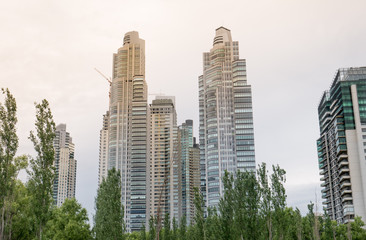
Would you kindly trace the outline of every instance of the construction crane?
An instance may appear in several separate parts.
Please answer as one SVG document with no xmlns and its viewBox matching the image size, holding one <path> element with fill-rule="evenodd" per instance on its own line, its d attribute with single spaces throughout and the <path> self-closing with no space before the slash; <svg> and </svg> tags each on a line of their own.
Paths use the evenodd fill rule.
<svg viewBox="0 0 366 240">
<path fill-rule="evenodd" d="M 112 83 L 111 78 L 106 77 L 105 75 L 96 68 L 94 68 L 99 74 L 109 82 L 109 83 L 111 87 Z"/>
</svg>

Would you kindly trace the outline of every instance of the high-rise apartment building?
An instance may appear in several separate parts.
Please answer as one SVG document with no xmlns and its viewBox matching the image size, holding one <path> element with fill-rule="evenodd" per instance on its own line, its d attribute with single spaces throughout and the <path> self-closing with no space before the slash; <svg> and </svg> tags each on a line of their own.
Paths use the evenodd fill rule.
<svg viewBox="0 0 366 240">
<path fill-rule="evenodd" d="M 199 130 L 201 185 L 201 190 L 208 206 L 216 206 L 223 192 L 222 178 L 226 170 L 232 173 L 238 171 L 251 170 L 255 169 L 254 135 L 253 128 L 252 99 L 251 86 L 247 84 L 246 63 L 245 59 L 239 59 L 239 49 L 237 40 L 232 42 L 231 31 L 223 27 L 221 27 L 216 30 L 216 35 L 213 42 L 213 46 L 210 51 L 203 54 L 203 74 L 199 78 L 199 107 L 200 121 Z"/>
<path fill-rule="evenodd" d="M 178 143 L 177 147 L 178 155 L 178 176 L 179 188 L 178 186 L 179 194 L 179 210 L 178 219 L 180 220 L 182 216 L 186 216 L 186 220 L 188 225 L 192 224 L 194 213 L 194 190 L 195 188 L 199 189 L 200 185 L 200 173 L 199 166 L 200 162 L 199 155 L 199 149 L 198 144 L 195 143 L 195 139 L 193 136 L 193 120 L 186 120 L 182 125 L 178 127 Z"/>
<path fill-rule="evenodd" d="M 178 217 L 178 181 L 177 177 L 174 173 L 177 165 L 176 160 L 176 151 L 175 153 L 177 136 L 177 116 L 175 108 L 175 101 L 174 97 L 157 97 L 150 106 L 151 125 L 150 132 L 151 130 L 150 155 L 150 214 L 154 216 L 160 215 L 160 220 L 164 218 L 165 214 L 168 212 L 171 220 Z"/>
<path fill-rule="evenodd" d="M 76 172 L 77 162 L 74 158 L 74 144 L 72 143 L 72 139 L 69 133 L 70 132 L 66 132 L 66 124 L 59 124 L 56 128 L 54 143 L 55 155 L 55 160 L 54 164 L 55 168 L 55 178 L 53 186 L 53 195 L 54 205 L 61 206 L 67 198 L 75 198 Z"/>
<path fill-rule="evenodd" d="M 103 179 L 107 177 L 108 171 L 108 145 L 109 139 L 108 135 L 109 117 L 109 112 L 108 110 L 104 116 L 103 114 L 103 125 L 101 130 L 100 131 L 99 153 L 99 168 L 98 181 L 98 185 L 100 185 Z"/>
<path fill-rule="evenodd" d="M 103 119 L 104 124 L 101 132 L 100 157 L 100 177 L 106 174 L 103 168 L 110 169 L 115 168 L 120 171 L 121 175 L 122 197 L 121 201 L 124 206 L 126 227 L 128 231 L 136 231 L 146 224 L 149 218 L 148 201 L 147 195 L 149 184 L 149 110 L 147 102 L 147 85 L 145 79 L 145 41 L 139 38 L 138 32 L 133 31 L 125 34 L 123 44 L 113 56 L 113 74 L 110 92 L 109 113 L 106 114 Z M 103 155 L 107 153 L 107 160 L 104 164 Z M 108 138 L 107 142 L 103 142 L 105 137 Z"/>
<path fill-rule="evenodd" d="M 355 216 L 361 216 L 363 220 L 366 219 L 366 67 L 355 68 L 339 69 L 334 79 L 329 91 L 323 93 L 318 109 L 320 132 L 320 137 L 317 141 L 318 156 L 318 160 L 322 184 L 322 196 L 327 213 L 331 218 L 339 223 L 346 223 L 353 220 Z"/>
<path fill-rule="evenodd" d="M 195 210 L 195 206 L 194 201 L 196 188 L 199 192 L 200 182 L 200 153 L 199 144 L 196 143 L 196 139 L 194 136 L 193 141 L 193 146 L 189 148 L 188 167 L 189 174 L 188 175 L 188 186 L 186 194 L 187 202 L 186 214 L 187 220 L 187 224 L 190 224 L 194 222 Z"/>
</svg>

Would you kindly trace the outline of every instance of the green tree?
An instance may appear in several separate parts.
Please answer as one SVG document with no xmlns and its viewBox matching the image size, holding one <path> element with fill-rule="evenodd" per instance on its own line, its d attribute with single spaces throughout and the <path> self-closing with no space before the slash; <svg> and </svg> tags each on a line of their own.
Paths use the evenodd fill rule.
<svg viewBox="0 0 366 240">
<path fill-rule="evenodd" d="M 187 224 L 186 215 L 183 215 L 181 218 L 180 224 L 179 233 L 180 240 L 185 240 L 188 238 L 186 237 L 187 231 Z"/>
<path fill-rule="evenodd" d="M 163 238 L 161 239 L 165 240 L 169 240 L 171 239 L 170 232 L 170 217 L 168 212 L 167 212 L 164 217 L 164 223 Z"/>
<path fill-rule="evenodd" d="M 144 224 L 143 224 L 141 229 L 140 232 L 140 239 L 142 240 L 146 240 L 146 228 Z"/>
<path fill-rule="evenodd" d="M 225 170 L 225 175 L 223 176 L 222 181 L 224 188 L 224 194 L 221 198 L 219 202 L 220 222 L 223 239 L 228 239 L 226 240 L 235 239 L 235 233 L 233 228 L 234 222 L 233 223 L 234 207 L 234 194 L 233 190 L 234 180 L 234 176 L 226 171 Z"/>
<path fill-rule="evenodd" d="M 149 230 L 148 239 L 150 240 L 154 240 L 156 235 L 155 220 L 153 216 L 150 216 L 149 223 Z"/>
<path fill-rule="evenodd" d="M 352 236 L 352 240 L 361 240 L 366 239 L 366 230 L 364 228 L 365 224 L 364 223 L 361 219 L 362 218 L 358 216 L 357 215 L 352 223 L 351 221 L 351 228 Z"/>
<path fill-rule="evenodd" d="M 293 224 L 295 224 L 296 228 L 296 238 L 299 240 L 301 240 L 303 230 L 302 227 L 302 217 L 299 209 L 296 206 L 296 209 L 294 213 Z"/>
<path fill-rule="evenodd" d="M 114 240 L 123 239 L 124 228 L 124 224 L 123 220 L 124 214 L 123 206 L 121 203 L 121 186 L 120 173 L 114 168 L 110 170 L 109 169 L 107 178 L 103 180 L 99 187 L 95 201 L 95 209 L 96 211 L 94 219 L 94 228 L 95 236 L 97 240 L 101 239 L 106 240 L 112 239 Z"/>
<path fill-rule="evenodd" d="M 314 203 L 310 202 L 307 207 L 308 207 L 308 211 L 307 215 L 303 218 L 303 239 L 314 239 L 314 233 L 315 215 L 313 210 L 314 208 Z"/>
<path fill-rule="evenodd" d="M 336 239 L 335 236 L 335 230 L 334 225 L 331 220 L 329 215 L 325 212 L 324 214 L 324 218 L 323 231 L 321 235 L 321 239 L 323 240 Z"/>
<path fill-rule="evenodd" d="M 258 226 L 259 222 L 259 218 L 258 214 L 260 197 L 258 189 L 258 183 L 254 172 L 247 171 L 245 172 L 237 172 L 232 191 L 233 191 L 233 209 L 234 207 L 233 216 L 233 226 L 235 234 L 235 238 L 244 239 L 251 239 L 255 240 L 259 238 L 259 231 Z"/>
<path fill-rule="evenodd" d="M 261 225 L 264 226 L 262 232 L 262 238 L 265 239 L 272 240 L 273 235 L 272 230 L 272 212 L 273 208 L 272 203 L 272 192 L 270 187 L 268 175 L 268 171 L 265 163 L 262 163 L 262 164 L 258 166 L 258 170 L 257 170 L 259 189 L 260 194 L 261 198 L 260 205 L 260 218 L 261 218 L 263 222 Z"/>
<path fill-rule="evenodd" d="M 206 235 L 207 239 L 222 239 L 222 234 L 220 230 L 221 230 L 220 223 L 220 218 L 215 207 L 214 208 L 208 207 L 207 211 L 208 213 L 208 215 L 205 222 L 206 231 Z"/>
<path fill-rule="evenodd" d="M 286 197 L 287 197 L 285 191 L 284 184 L 286 180 L 285 176 L 286 172 L 278 166 L 272 166 L 273 170 L 271 177 L 272 202 L 274 211 L 273 214 L 273 224 L 276 236 L 280 240 L 284 239 L 284 235 L 288 226 L 285 219 Z"/>
<path fill-rule="evenodd" d="M 0 89 L 5 96 L 5 101 L 3 106 L 0 102 L 0 239 L 8 238 L 9 232 L 11 232 L 11 219 L 9 215 L 12 199 L 12 194 L 14 189 L 16 177 L 16 170 L 14 162 L 14 158 L 18 147 L 18 138 L 16 134 L 16 130 L 17 118 L 16 113 L 17 107 L 15 99 L 8 89 Z M 4 231 L 8 228 L 6 232 Z"/>
<path fill-rule="evenodd" d="M 138 232 L 134 232 L 126 234 L 126 240 L 139 240 L 140 238 L 140 233 Z"/>
<path fill-rule="evenodd" d="M 172 224 L 173 230 L 172 229 L 171 239 L 174 240 L 178 240 L 178 224 L 175 217 L 174 216 Z"/>
<path fill-rule="evenodd" d="M 44 235 L 47 239 L 51 239 L 58 240 L 56 239 L 71 240 L 85 240 L 92 239 L 90 228 L 88 222 L 88 218 L 86 209 L 81 207 L 81 205 L 74 199 L 66 199 L 62 206 L 54 209 L 51 220 L 47 222 L 45 231 Z"/>
<path fill-rule="evenodd" d="M 12 213 L 12 225 L 11 230 L 9 233 L 9 239 L 26 240 L 35 238 L 34 219 L 33 211 L 30 200 L 31 196 L 30 192 L 24 184 L 20 180 L 16 180 L 15 187 L 13 195 L 13 200 L 11 209 Z"/>
<path fill-rule="evenodd" d="M 194 219 L 195 223 L 195 239 L 199 240 L 204 239 L 206 239 L 205 232 L 205 226 L 204 211 L 203 206 L 204 208 L 204 203 L 202 194 L 200 194 L 198 188 L 196 188 L 194 189 L 195 195 L 194 199 L 195 211 L 195 215 Z"/>
<path fill-rule="evenodd" d="M 36 234 L 39 239 L 42 239 L 44 228 L 47 222 L 50 218 L 50 208 L 52 205 L 52 190 L 54 178 L 54 168 L 53 166 L 55 155 L 53 144 L 55 136 L 55 125 L 48 101 L 43 99 L 40 104 L 36 104 L 36 121 L 35 125 L 36 129 L 36 134 L 34 134 L 32 130 L 29 137 L 33 144 L 37 155 L 35 159 L 31 157 L 30 164 L 31 170 L 28 171 L 29 177 L 28 187 L 32 193 L 31 203 L 35 220 L 34 225 L 35 223 Z"/>
</svg>

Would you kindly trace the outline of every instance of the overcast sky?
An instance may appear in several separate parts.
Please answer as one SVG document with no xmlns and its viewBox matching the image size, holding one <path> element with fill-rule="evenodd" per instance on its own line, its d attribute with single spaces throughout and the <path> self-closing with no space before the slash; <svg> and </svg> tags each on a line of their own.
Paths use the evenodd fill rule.
<svg viewBox="0 0 366 240">
<path fill-rule="evenodd" d="M 256 1 L 238 0 L 217 1 L 213 0 L 196 1 L 160 0 L 89 1 L 73 0 L 55 1 L 49 0 L 17 1 L 1 1 L 0 6 L 0 87 L 8 87 L 15 97 L 18 105 L 18 132 L 21 141 L 18 154 L 29 153 L 34 154 L 32 143 L 28 140 L 29 132 L 34 128 L 35 114 L 34 103 L 46 98 L 50 103 L 56 124 L 65 122 L 75 144 L 75 155 L 78 160 L 76 198 L 90 213 L 94 213 L 94 198 L 96 194 L 98 173 L 99 134 L 102 124 L 102 116 L 108 108 L 108 83 L 94 70 L 95 66 L 107 76 L 112 76 L 112 55 L 123 43 L 123 35 L 129 31 L 137 31 L 146 42 L 146 79 L 150 92 L 176 96 L 178 125 L 187 119 L 193 119 L 196 137 L 198 132 L 198 76 L 202 74 L 202 53 L 211 49 L 216 27 L 223 26 L 231 30 L 233 41 L 239 41 L 240 58 L 247 59 L 248 84 L 252 84 L 256 157 L 257 163 L 278 164 L 288 172 L 286 186 L 289 206 L 297 206 L 305 213 L 307 204 L 317 197 L 320 204 L 320 179 L 317 163 L 316 140 L 319 136 L 317 117 L 317 106 L 323 91 L 328 89 L 338 68 L 366 66 L 366 1 L 322 0 L 260 0 Z"/>
</svg>

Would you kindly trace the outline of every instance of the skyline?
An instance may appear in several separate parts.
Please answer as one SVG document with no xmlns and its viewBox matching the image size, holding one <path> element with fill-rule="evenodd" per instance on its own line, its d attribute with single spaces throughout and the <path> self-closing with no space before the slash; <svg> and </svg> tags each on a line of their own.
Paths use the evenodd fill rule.
<svg viewBox="0 0 366 240">
<path fill-rule="evenodd" d="M 192 20 L 175 13 L 188 8 L 190 4 L 180 6 L 169 3 L 162 5 L 146 2 L 145 18 L 131 20 L 132 14 L 119 19 L 118 11 L 125 7 L 136 8 L 140 4 L 129 2 L 123 7 L 114 2 L 97 5 L 94 1 L 84 8 L 83 3 L 76 3 L 68 10 L 68 3 L 48 3 L 49 10 L 42 15 L 42 8 L 37 9 L 37 4 L 25 3 L 20 7 L 15 3 L 7 3 L 1 11 L 0 29 L 7 34 L 1 40 L 0 70 L 2 74 L 1 87 L 8 87 L 17 100 L 18 108 L 18 132 L 20 139 L 19 155 L 23 153 L 33 154 L 32 144 L 27 138 L 34 125 L 34 102 L 45 98 L 49 100 L 56 124 L 66 123 L 78 149 L 75 153 L 78 164 L 76 197 L 89 212 L 94 212 L 94 200 L 98 178 L 98 148 L 102 117 L 108 105 L 108 83 L 93 70 L 95 66 L 106 75 L 111 76 L 112 60 L 111 53 L 122 44 L 124 32 L 136 30 L 146 42 L 146 79 L 149 84 L 149 92 L 160 92 L 177 97 L 178 126 L 186 119 L 194 119 L 194 135 L 198 136 L 198 76 L 201 71 L 202 52 L 207 51 L 207 43 L 213 40 L 213 30 L 222 25 L 232 30 L 234 39 L 240 42 L 240 57 L 248 60 L 248 77 L 253 89 L 254 128 L 257 163 L 278 164 L 287 171 L 287 182 L 286 187 L 289 206 L 299 206 L 303 213 L 310 200 L 314 201 L 316 191 L 320 200 L 320 178 L 317 164 L 316 143 L 319 133 L 316 109 L 323 91 L 327 89 L 338 68 L 365 66 L 365 34 L 361 31 L 366 28 L 363 12 L 366 3 L 359 1 L 347 5 L 340 1 L 294 3 L 278 6 L 267 1 L 246 6 L 241 19 L 238 10 L 231 8 L 234 14 L 226 14 L 220 19 L 201 19 L 200 11 L 206 7 L 201 3 L 196 3 L 196 8 L 192 9 Z M 165 64 L 171 62 L 178 56 L 184 60 L 167 68 Z M 173 48 L 173 42 L 181 42 L 181 46 L 189 47 Z M 220 8 L 211 6 L 213 13 L 218 13 Z M 159 33 L 153 26 L 160 26 L 164 31 Z M 172 19 L 171 23 L 166 23 L 165 18 Z M 157 18 L 148 21 L 153 15 Z M 310 11 L 313 17 L 307 16 Z M 240 21 L 244 26 L 235 22 Z M 167 84 L 174 80 L 174 84 Z"/>
</svg>

